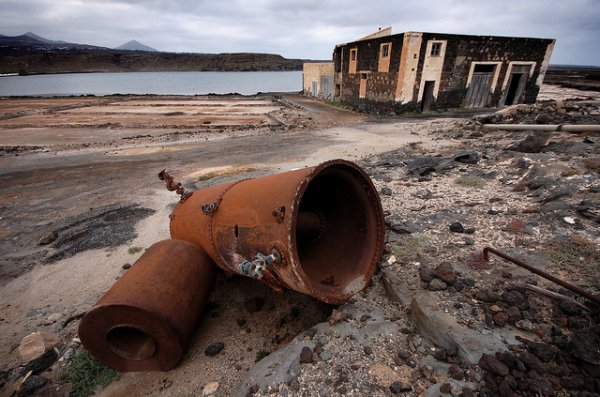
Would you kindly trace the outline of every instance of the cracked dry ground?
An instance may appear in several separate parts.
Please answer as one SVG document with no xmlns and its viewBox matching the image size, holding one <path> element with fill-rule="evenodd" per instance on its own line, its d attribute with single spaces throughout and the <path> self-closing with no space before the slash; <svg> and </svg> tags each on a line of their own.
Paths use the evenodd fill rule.
<svg viewBox="0 0 600 397">
<path fill-rule="evenodd" d="M 328 322 L 320 324 L 296 338 L 287 348 L 268 357 L 252 369 L 236 395 L 365 396 L 403 395 L 408 396 L 595 396 L 600 394 L 600 317 L 597 308 L 571 292 L 528 271 L 492 255 L 489 263 L 482 258 L 482 248 L 490 246 L 596 294 L 600 288 L 600 139 L 592 134 L 494 132 L 483 135 L 466 123 L 459 122 L 434 132 L 435 139 L 447 141 L 446 148 L 432 152 L 418 143 L 365 160 L 361 164 L 372 177 L 381 195 L 388 229 L 386 258 L 368 289 L 334 311 Z"/>
</svg>

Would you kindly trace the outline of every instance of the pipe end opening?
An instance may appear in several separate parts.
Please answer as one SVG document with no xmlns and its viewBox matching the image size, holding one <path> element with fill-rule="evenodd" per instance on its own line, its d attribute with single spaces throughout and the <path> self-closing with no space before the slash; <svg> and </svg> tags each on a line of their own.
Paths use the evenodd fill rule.
<svg viewBox="0 0 600 397">
<path fill-rule="evenodd" d="M 107 343 L 112 351 L 117 355 L 123 358 L 136 361 L 150 359 L 156 352 L 157 348 L 156 343 L 153 337 L 147 333 L 133 326 L 117 326 L 109 331 L 106 336 Z"/>
</svg>

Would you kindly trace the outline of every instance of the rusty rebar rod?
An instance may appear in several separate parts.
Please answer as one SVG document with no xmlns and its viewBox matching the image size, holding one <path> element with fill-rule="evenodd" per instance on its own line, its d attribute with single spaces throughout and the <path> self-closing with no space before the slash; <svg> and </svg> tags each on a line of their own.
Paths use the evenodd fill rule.
<svg viewBox="0 0 600 397">
<path fill-rule="evenodd" d="M 592 294 L 581 288 L 556 277 L 548 273 L 527 264 L 502 252 L 490 247 L 485 247 L 483 250 L 483 256 L 484 260 L 489 261 L 489 252 L 490 252 L 502 258 L 528 270 L 559 285 L 560 285 L 598 305 L 600 305 L 600 297 Z"/>
</svg>

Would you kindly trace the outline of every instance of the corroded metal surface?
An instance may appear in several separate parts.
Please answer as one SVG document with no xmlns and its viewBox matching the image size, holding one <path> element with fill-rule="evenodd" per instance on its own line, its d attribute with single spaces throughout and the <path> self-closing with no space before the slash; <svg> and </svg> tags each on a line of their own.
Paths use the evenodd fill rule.
<svg viewBox="0 0 600 397">
<path fill-rule="evenodd" d="M 178 363 L 196 327 L 197 322 L 214 284 L 216 269 L 212 261 L 201 248 L 187 242 L 178 240 L 164 240 L 151 246 L 136 262 L 107 292 L 83 318 L 79 327 L 79 334 L 85 348 L 101 362 L 120 371 L 167 371 Z"/>
<path fill-rule="evenodd" d="M 528 270 L 559 285 L 564 287 L 598 305 L 600 305 L 600 296 L 594 295 L 585 290 L 566 281 L 554 276 L 535 267 L 531 266 L 524 262 L 495 249 L 490 247 L 484 247 L 483 252 L 484 260 L 489 261 L 489 254 L 490 252 L 502 258 Z"/>
<path fill-rule="evenodd" d="M 367 285 L 382 255 L 385 229 L 380 199 L 369 177 L 355 164 L 342 160 L 334 160 L 313 167 L 226 185 L 219 185 L 197 191 L 176 207 L 171 216 L 171 237 L 201 246 L 220 267 L 232 273 L 240 273 L 240 265 L 246 261 L 251 261 L 260 254 L 266 256 L 276 250 L 282 258 L 263 269 L 261 279 L 275 289 L 290 288 L 313 296 L 325 302 L 338 304 L 344 302 Z"/>
</svg>

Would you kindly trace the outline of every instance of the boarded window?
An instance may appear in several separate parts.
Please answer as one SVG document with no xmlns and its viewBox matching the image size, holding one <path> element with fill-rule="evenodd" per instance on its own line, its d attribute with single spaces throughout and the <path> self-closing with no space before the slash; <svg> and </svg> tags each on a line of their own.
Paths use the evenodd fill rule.
<svg viewBox="0 0 600 397">
<path fill-rule="evenodd" d="M 441 53 L 441 51 L 442 43 L 438 42 L 433 42 L 431 48 L 430 56 L 435 57 L 439 57 Z"/>
<path fill-rule="evenodd" d="M 389 44 L 382 44 L 381 51 L 381 57 L 384 58 L 388 58 L 389 56 Z"/>
<path fill-rule="evenodd" d="M 356 61 L 357 51 L 357 49 L 351 49 L 350 54 L 350 60 L 352 61 Z"/>
</svg>

